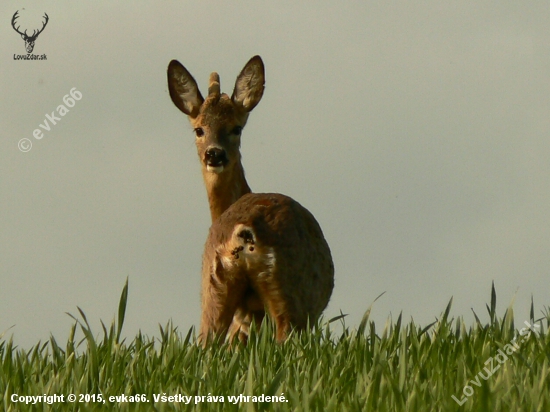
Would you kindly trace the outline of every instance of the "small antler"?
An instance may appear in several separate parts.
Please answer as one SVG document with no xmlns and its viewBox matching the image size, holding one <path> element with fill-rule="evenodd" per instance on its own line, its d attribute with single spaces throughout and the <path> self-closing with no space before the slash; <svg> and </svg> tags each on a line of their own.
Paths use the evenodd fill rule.
<svg viewBox="0 0 550 412">
<path fill-rule="evenodd" d="M 19 29 L 20 26 L 16 27 L 18 28 L 15 27 L 16 19 L 19 17 L 18 12 L 19 11 L 16 11 L 12 19 L 12 26 L 16 32 L 23 36 L 26 36 L 26 32 L 24 33 L 22 33 Z"/>
<path fill-rule="evenodd" d="M 25 40 L 33 41 L 42 32 L 46 26 L 49 20 L 49 16 L 45 12 L 44 15 L 45 20 L 43 23 L 43 27 L 39 30 L 34 30 L 32 35 L 29 36 L 26 29 L 24 33 L 19 30 L 20 26 L 20 25 L 16 27 L 15 26 L 16 21 L 19 16 L 17 10 L 12 19 L 12 26 L 16 32 L 23 36 L 24 36 Z"/>
<path fill-rule="evenodd" d="M 219 73 L 213 72 L 210 76 L 209 82 L 208 93 L 209 96 L 219 96 L 220 94 L 220 78 L 218 74 Z"/>
<path fill-rule="evenodd" d="M 45 22 L 43 22 L 43 27 L 39 30 L 38 31 L 34 30 L 32 36 L 29 36 L 29 39 L 34 39 L 43 31 L 47 24 L 49 20 L 47 13 L 44 13 Z"/>
</svg>

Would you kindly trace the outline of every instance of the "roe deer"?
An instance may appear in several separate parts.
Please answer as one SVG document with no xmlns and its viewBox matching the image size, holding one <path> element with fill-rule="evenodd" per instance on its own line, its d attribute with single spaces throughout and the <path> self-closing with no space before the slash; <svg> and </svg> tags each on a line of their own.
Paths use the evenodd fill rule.
<svg viewBox="0 0 550 412">
<path fill-rule="evenodd" d="M 172 102 L 188 116 L 196 136 L 196 144 L 208 197 L 212 221 L 205 247 L 202 266 L 202 314 L 199 338 L 204 344 L 210 339 L 226 335 L 231 339 L 236 335 L 246 342 L 251 322 L 260 323 L 267 312 L 275 321 L 277 341 L 285 340 L 292 328 L 304 329 L 309 323 L 313 325 L 327 305 L 334 285 L 334 268 L 330 250 L 319 225 L 311 213 L 294 200 L 284 195 L 271 193 L 252 193 L 246 181 L 240 155 L 240 137 L 250 112 L 259 103 L 264 91 L 264 67 L 260 56 L 255 56 L 245 66 L 237 78 L 232 97 L 220 92 L 219 74 L 211 73 L 207 99 L 203 98 L 194 78 L 178 61 L 172 60 L 168 67 L 168 85 Z"/>
</svg>

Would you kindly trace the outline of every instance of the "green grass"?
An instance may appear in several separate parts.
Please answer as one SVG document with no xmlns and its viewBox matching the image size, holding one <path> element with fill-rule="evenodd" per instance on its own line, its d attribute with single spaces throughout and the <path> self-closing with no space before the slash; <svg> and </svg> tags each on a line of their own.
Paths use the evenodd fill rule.
<svg viewBox="0 0 550 412">
<path fill-rule="evenodd" d="M 138 335 L 130 342 L 120 341 L 128 293 L 127 283 L 121 297 L 117 321 L 97 335 L 92 332 L 84 313 L 80 308 L 68 341 L 61 346 L 53 338 L 26 351 L 14 347 L 13 341 L 0 337 L 0 409 L 7 411 L 86 411 L 91 410 L 152 411 L 288 411 L 550 411 L 550 338 L 548 332 L 550 314 L 547 307 L 531 332 L 522 322 L 515 326 L 511 305 L 501 319 L 496 316 L 496 294 L 493 285 L 487 325 L 482 323 L 474 312 L 476 324 L 468 326 L 462 318 L 449 318 L 452 299 L 436 323 L 425 326 L 403 323 L 400 315 L 396 321 L 388 320 L 382 331 L 377 331 L 374 322 L 369 320 L 370 307 L 357 330 L 346 327 L 338 335 L 331 330 L 331 323 L 344 321 L 340 319 L 318 324 L 311 332 L 292 335 L 284 344 L 274 343 L 272 323 L 264 322 L 259 331 L 253 331 L 247 346 L 215 343 L 203 349 L 196 342 L 193 328 L 183 335 L 170 323 L 161 329 L 157 338 Z M 106 402 L 77 402 L 24 404 L 11 402 L 13 396 L 64 395 L 75 394 L 78 401 L 81 396 L 102 394 Z M 282 396 L 286 402 L 230 402 L 229 396 Z M 154 396 L 192 395 L 191 403 L 154 401 Z M 139 397 L 140 402 L 109 402 L 109 396 L 123 395 Z M 83 341 L 75 342 L 75 335 L 80 328 L 84 335 Z M 224 402 L 208 402 L 210 396 L 223 397 Z M 205 396 L 197 404 L 195 396 Z M 460 407 L 453 397 L 464 403 Z M 535 318 L 532 303 L 531 319 Z M 509 353 L 506 360 L 500 353 Z"/>
</svg>

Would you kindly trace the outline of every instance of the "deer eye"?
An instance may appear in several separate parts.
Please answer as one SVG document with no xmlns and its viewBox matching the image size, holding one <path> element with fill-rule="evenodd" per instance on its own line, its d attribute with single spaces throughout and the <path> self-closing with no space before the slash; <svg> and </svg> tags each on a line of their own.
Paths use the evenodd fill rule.
<svg viewBox="0 0 550 412">
<path fill-rule="evenodd" d="M 242 131 L 242 127 L 240 126 L 236 126 L 232 129 L 231 134 L 236 135 L 240 135 Z"/>
<path fill-rule="evenodd" d="M 204 131 L 203 129 L 199 127 L 200 128 L 195 128 L 194 131 L 197 137 L 201 137 L 204 136 Z"/>
</svg>

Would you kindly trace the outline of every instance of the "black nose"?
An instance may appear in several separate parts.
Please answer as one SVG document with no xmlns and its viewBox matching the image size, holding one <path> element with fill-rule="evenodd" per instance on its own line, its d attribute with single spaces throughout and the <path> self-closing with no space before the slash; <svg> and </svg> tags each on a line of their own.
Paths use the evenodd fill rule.
<svg viewBox="0 0 550 412">
<path fill-rule="evenodd" d="M 218 148 L 209 148 L 205 153 L 205 161 L 208 166 L 216 167 L 223 166 L 228 162 L 225 150 Z"/>
</svg>

